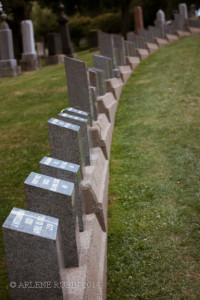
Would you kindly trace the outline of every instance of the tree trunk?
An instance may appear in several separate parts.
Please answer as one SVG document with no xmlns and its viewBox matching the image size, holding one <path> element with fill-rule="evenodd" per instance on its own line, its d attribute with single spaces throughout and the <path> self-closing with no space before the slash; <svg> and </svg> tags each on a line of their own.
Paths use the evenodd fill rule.
<svg viewBox="0 0 200 300">
<path fill-rule="evenodd" d="M 121 11 L 121 33 L 124 38 L 126 38 L 126 35 L 130 28 L 130 13 L 129 11 L 130 5 L 132 1 L 133 0 L 122 0 Z"/>
</svg>

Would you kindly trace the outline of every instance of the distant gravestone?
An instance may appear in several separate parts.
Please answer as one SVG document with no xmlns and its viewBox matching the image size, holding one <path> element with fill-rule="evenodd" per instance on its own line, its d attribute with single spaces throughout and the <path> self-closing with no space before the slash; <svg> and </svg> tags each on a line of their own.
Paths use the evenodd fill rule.
<svg viewBox="0 0 200 300">
<path fill-rule="evenodd" d="M 93 63 L 95 68 L 102 69 L 105 73 L 105 79 L 108 79 L 113 77 L 113 68 L 112 59 L 108 57 L 100 55 L 93 55 Z"/>
<path fill-rule="evenodd" d="M 144 29 L 143 18 L 143 14 L 142 7 L 138 6 L 136 7 L 134 7 L 134 22 L 136 33 L 138 29 Z"/>
<path fill-rule="evenodd" d="M 40 68 L 40 61 L 35 49 L 34 36 L 33 24 L 31 20 L 25 20 L 21 22 L 22 37 L 23 45 L 23 50 L 21 64 L 23 70 L 25 71 L 32 70 L 36 70 Z"/>
<path fill-rule="evenodd" d="M 135 48 L 133 42 L 129 41 L 124 41 L 125 51 L 125 55 L 128 56 L 136 56 L 136 53 Z"/>
<path fill-rule="evenodd" d="M 81 178 L 81 173 L 80 166 L 76 164 L 71 163 L 56 159 L 48 157 L 44 157 L 40 162 L 40 172 L 45 175 L 60 179 L 67 181 L 73 182 L 75 187 L 75 197 L 79 222 L 79 231 L 84 231 L 84 227 L 86 222 L 85 209 L 85 201 L 81 192 L 80 186 Z"/>
<path fill-rule="evenodd" d="M 69 101 L 70 106 L 90 113 L 92 119 L 94 119 L 94 111 L 89 84 L 89 79 L 88 68 L 86 63 L 78 60 L 67 57 L 65 57 L 65 66 L 67 82 Z"/>
<path fill-rule="evenodd" d="M 96 87 L 92 86 L 90 86 L 90 90 L 93 104 L 94 114 L 94 121 L 97 121 L 99 112 L 99 109 L 97 101 L 97 94 Z"/>
<path fill-rule="evenodd" d="M 81 131 L 80 126 L 75 125 L 53 118 L 48 121 L 48 128 L 50 145 L 52 157 L 65 161 L 77 164 L 81 166 L 81 171 L 82 177 L 85 172 L 85 162 L 82 142 Z"/>
<path fill-rule="evenodd" d="M 118 52 L 117 51 L 116 56 L 118 61 L 117 65 L 121 66 L 122 65 L 126 65 L 125 52 L 124 43 L 124 39 L 121 35 L 115 34 L 113 34 L 113 38 L 115 50 L 116 48 Z"/>
<path fill-rule="evenodd" d="M 165 15 L 164 10 L 163 12 L 160 8 L 156 14 L 156 18 L 155 23 L 156 26 L 164 26 L 165 24 Z"/>
<path fill-rule="evenodd" d="M 74 184 L 70 182 L 44 175 L 32 172 L 25 181 L 24 184 L 26 199 L 27 209 L 31 211 L 48 215 L 59 219 L 60 224 L 61 240 L 64 262 L 64 266 L 66 267 L 79 266 L 79 246 L 80 248 L 79 233 L 76 217 L 76 208 L 74 190 Z"/>
<path fill-rule="evenodd" d="M 190 18 L 196 17 L 196 5 L 194 4 L 193 3 L 190 7 L 190 13 L 189 14 Z"/>
<path fill-rule="evenodd" d="M 60 33 L 48 33 L 47 35 L 47 39 L 48 55 L 45 59 L 45 61 L 47 65 L 63 63 L 64 61 L 64 57 L 62 48 L 62 44 L 61 37 Z"/>
<path fill-rule="evenodd" d="M 98 34 L 99 30 L 95 29 L 91 29 L 93 30 L 90 30 L 90 51 L 93 51 L 98 50 Z"/>
<path fill-rule="evenodd" d="M 90 161 L 90 150 L 92 147 L 92 141 L 89 132 L 89 123 L 87 118 L 83 118 L 76 116 L 71 115 L 66 113 L 59 113 L 58 115 L 58 119 L 72 124 L 80 126 L 81 134 L 82 138 L 83 150 L 85 157 L 85 164 L 86 166 L 91 164 Z"/>
<path fill-rule="evenodd" d="M 19 75 L 21 71 L 20 67 L 18 67 L 17 62 L 14 58 L 13 39 L 12 35 L 12 31 L 10 30 L 8 25 L 6 21 L 6 14 L 2 13 L 1 18 L 2 22 L 0 26 L 0 77 L 6 77 L 15 76 Z"/>
<path fill-rule="evenodd" d="M 180 3 L 179 6 L 179 12 L 180 16 L 184 19 L 188 19 L 188 12 L 186 3 Z"/>
<path fill-rule="evenodd" d="M 136 48 L 145 49 L 146 49 L 145 42 L 145 41 L 144 37 L 143 37 L 139 35 L 137 35 L 132 32 L 128 32 L 127 37 L 128 40 L 133 42 Z"/>
<path fill-rule="evenodd" d="M 96 87 L 96 91 L 98 96 L 103 96 L 106 92 L 105 78 L 105 74 L 104 70 L 97 68 L 89 68 L 89 71 L 90 85 Z"/>
<path fill-rule="evenodd" d="M 163 38 L 163 32 L 161 28 L 160 27 L 152 26 L 148 26 L 148 29 L 151 34 L 152 32 L 153 37 L 156 38 Z"/>
<path fill-rule="evenodd" d="M 62 260 L 62 253 L 60 247 L 60 233 L 59 228 L 60 224 L 58 219 L 53 217 L 16 208 L 13 208 L 3 225 L 3 231 L 6 261 L 10 284 L 10 291 L 11 299 L 30 299 L 28 300 L 42 299 L 63 300 L 62 285 L 55 287 L 55 283 L 61 283 L 59 268 L 63 267 Z"/>
<path fill-rule="evenodd" d="M 154 43 L 154 38 L 151 32 L 148 31 L 143 29 L 138 29 L 138 33 L 139 35 L 144 37 L 145 41 L 149 43 Z"/>
<path fill-rule="evenodd" d="M 64 6 L 61 2 L 59 5 L 60 13 L 58 19 L 58 21 L 60 25 L 60 29 L 62 44 L 62 53 L 68 56 L 73 57 L 73 48 L 70 36 L 69 27 L 68 28 L 69 17 L 65 14 L 64 10 Z"/>
<path fill-rule="evenodd" d="M 111 34 L 103 32 L 100 31 L 98 34 L 98 40 L 100 53 L 102 56 L 106 56 L 112 59 L 113 65 L 114 66 L 116 66 L 116 59 L 114 53 L 114 43 L 113 36 Z"/>
</svg>

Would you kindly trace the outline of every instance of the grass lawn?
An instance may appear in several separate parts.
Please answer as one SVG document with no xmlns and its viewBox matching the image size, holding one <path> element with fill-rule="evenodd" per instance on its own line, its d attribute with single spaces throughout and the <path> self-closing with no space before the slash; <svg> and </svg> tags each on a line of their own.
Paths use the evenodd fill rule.
<svg viewBox="0 0 200 300">
<path fill-rule="evenodd" d="M 115 123 L 115 128 L 112 143 L 110 170 L 108 257 L 108 299 L 130 300 L 135 299 L 195 299 L 200 299 L 200 54 L 199 50 L 200 40 L 199 35 L 183 39 L 158 51 L 140 64 L 124 89 L 120 100 Z"/>
<path fill-rule="evenodd" d="M 108 299 L 189 299 L 200 299 L 200 268 L 199 264 L 200 252 L 199 190 L 200 158 L 200 122 L 199 118 L 200 96 L 199 86 L 200 54 L 199 50 L 200 36 L 195 36 L 180 40 L 152 55 L 140 64 L 124 88 L 118 109 L 113 139 L 110 167 L 108 263 Z M 16 78 L 0 79 L 0 101 L 1 105 L 0 118 L 0 164 L 1 168 L 0 185 L 1 208 L 0 213 L 0 225 L 4 222 L 12 207 L 25 208 L 24 181 L 31 171 L 39 172 L 39 162 L 44 155 L 50 155 L 47 126 L 47 121 L 68 105 L 68 101 L 64 65 L 58 65 L 44 68 L 36 72 L 24 73 Z M 8 299 L 8 283 L 1 234 L 0 245 L 0 299 L 4 300 Z M 83 51 L 77 58 L 92 64 L 91 52 Z"/>
</svg>

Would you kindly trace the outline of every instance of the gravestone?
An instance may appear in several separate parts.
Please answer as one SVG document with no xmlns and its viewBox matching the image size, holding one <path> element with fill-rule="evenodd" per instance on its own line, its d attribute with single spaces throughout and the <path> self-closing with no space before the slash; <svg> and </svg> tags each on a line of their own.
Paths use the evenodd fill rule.
<svg viewBox="0 0 200 300">
<path fill-rule="evenodd" d="M 94 119 L 94 109 L 90 90 L 89 85 L 89 79 L 88 68 L 86 63 L 78 60 L 67 57 L 65 57 L 65 66 L 67 82 L 69 101 L 70 106 L 87 112 L 90 113 L 92 120 Z"/>
<path fill-rule="evenodd" d="M 58 119 L 63 121 L 69 123 L 80 126 L 81 133 L 82 139 L 83 148 L 83 152 L 85 156 L 85 166 L 90 165 L 90 151 L 92 147 L 92 141 L 89 132 L 89 123 L 87 118 L 83 118 L 76 116 L 71 115 L 66 113 L 59 113 L 58 115 Z"/>
<path fill-rule="evenodd" d="M 125 51 L 125 55 L 128 56 L 136 56 L 136 53 L 135 48 L 133 42 L 129 41 L 124 41 Z"/>
<path fill-rule="evenodd" d="M 17 65 L 17 61 L 14 58 L 13 40 L 12 33 L 6 21 L 7 17 L 5 13 L 1 13 L 1 20 L 2 22 L 0 26 L 0 77 L 5 77 L 16 76 L 20 74 L 21 72 L 21 68 Z"/>
<path fill-rule="evenodd" d="M 77 209 L 79 224 L 79 231 L 84 231 L 84 227 L 86 222 L 85 209 L 85 201 L 81 192 L 80 187 L 81 177 L 81 173 L 80 166 L 76 164 L 71 163 L 56 159 L 48 157 L 45 156 L 40 162 L 40 172 L 45 175 L 49 176 L 63 180 L 72 182 L 74 183 L 75 191 L 75 198 Z"/>
<path fill-rule="evenodd" d="M 194 4 L 190 5 L 190 13 L 189 14 L 190 18 L 196 17 L 196 6 L 197 5 Z"/>
<path fill-rule="evenodd" d="M 148 26 L 148 29 L 151 34 L 152 32 L 153 37 L 156 38 L 163 38 L 163 33 L 161 28 L 156 26 Z"/>
<path fill-rule="evenodd" d="M 100 53 L 102 56 L 106 56 L 112 59 L 113 66 L 116 66 L 116 60 L 114 52 L 114 43 L 113 36 L 111 34 L 99 31 L 98 36 L 98 40 Z"/>
<path fill-rule="evenodd" d="M 180 16 L 184 19 L 188 19 L 188 12 L 186 3 L 180 3 L 179 6 L 179 12 Z"/>
<path fill-rule="evenodd" d="M 138 33 L 139 35 L 144 37 L 145 41 L 149 43 L 154 43 L 154 38 L 151 32 L 148 31 L 143 29 L 138 29 Z"/>
<path fill-rule="evenodd" d="M 50 146 L 53 159 L 54 158 L 73 163 L 77 164 L 81 166 L 81 175 L 85 174 L 85 162 L 83 149 L 82 142 L 81 131 L 80 126 L 75 125 L 53 118 L 48 121 L 48 127 Z"/>
<path fill-rule="evenodd" d="M 73 57 L 73 48 L 70 36 L 69 27 L 68 28 L 69 17 L 65 14 L 64 9 L 64 5 L 61 3 L 59 4 L 60 14 L 58 18 L 58 21 L 60 25 L 60 29 L 62 44 L 62 53 L 68 56 Z"/>
<path fill-rule="evenodd" d="M 140 6 L 136 6 L 138 7 L 134 7 L 134 22 L 136 33 L 138 29 L 144 29 L 143 18 L 143 14 L 142 7 Z"/>
<path fill-rule="evenodd" d="M 106 93 L 105 78 L 105 73 L 102 69 L 96 68 L 89 68 L 89 73 L 90 85 L 96 87 L 96 92 L 98 96 L 102 96 Z"/>
<path fill-rule="evenodd" d="M 126 65 L 125 54 L 124 39 L 121 35 L 115 34 L 113 34 L 114 47 L 119 50 L 118 57 L 119 57 L 118 60 L 118 64 L 119 66 L 124 65 Z"/>
<path fill-rule="evenodd" d="M 31 300 L 40 299 L 49 300 L 47 299 L 58 300 L 63 300 L 62 285 L 55 287 L 55 283 L 61 283 L 59 268 L 63 267 L 62 254 L 60 247 L 60 223 L 58 219 L 53 217 L 17 208 L 13 208 L 2 227 L 3 231 L 6 260 L 10 285 L 10 293 L 11 299 L 27 299 Z"/>
<path fill-rule="evenodd" d="M 94 114 L 94 121 L 97 121 L 98 119 L 99 110 L 97 102 L 97 96 L 96 87 L 94 86 L 90 86 L 90 90 L 93 104 Z"/>
<path fill-rule="evenodd" d="M 36 50 L 39 57 L 44 57 L 45 55 L 44 43 L 42 42 L 37 42 L 36 45 Z"/>
<path fill-rule="evenodd" d="M 47 36 L 48 55 L 45 59 L 45 61 L 47 65 L 63 63 L 64 62 L 64 58 L 65 56 L 63 54 L 61 37 L 60 33 L 48 33 Z"/>
<path fill-rule="evenodd" d="M 82 117 L 83 118 L 87 118 L 90 125 L 91 126 L 92 126 L 91 117 L 90 119 L 90 114 L 87 112 L 80 110 L 78 110 L 72 107 L 68 107 L 66 108 L 61 112 L 65 112 L 74 116 Z"/>
<path fill-rule="evenodd" d="M 24 184 L 26 200 L 27 209 L 34 212 L 49 215 L 55 218 L 59 219 L 60 230 L 61 236 L 61 241 L 64 263 L 65 267 L 79 266 L 79 230 L 77 224 L 77 210 L 75 200 L 74 184 L 70 182 L 44 175 L 32 172 L 25 181 Z"/>
<path fill-rule="evenodd" d="M 95 29 L 91 29 L 93 30 L 90 30 L 90 35 L 89 40 L 90 38 L 90 51 L 93 51 L 98 50 L 98 34 L 99 30 Z"/>
<path fill-rule="evenodd" d="M 112 59 L 108 57 L 101 55 L 93 55 L 93 63 L 94 67 L 98 69 L 102 69 L 104 71 L 105 75 L 105 79 L 113 78 L 114 77 L 113 72 L 113 68 Z"/>
<path fill-rule="evenodd" d="M 20 63 L 22 68 L 22 70 L 27 71 L 32 70 L 36 70 L 40 68 L 40 60 L 37 54 L 35 49 L 34 36 L 33 24 L 31 20 L 25 20 L 21 22 L 22 37 L 23 47 L 22 59 Z"/>
</svg>

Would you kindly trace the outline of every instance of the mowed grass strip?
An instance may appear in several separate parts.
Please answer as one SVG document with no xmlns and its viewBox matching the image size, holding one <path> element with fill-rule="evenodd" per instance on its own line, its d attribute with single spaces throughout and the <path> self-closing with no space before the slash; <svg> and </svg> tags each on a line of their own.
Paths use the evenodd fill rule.
<svg viewBox="0 0 200 300">
<path fill-rule="evenodd" d="M 115 126 L 112 143 L 110 168 L 108 254 L 108 282 L 107 299 L 115 300 L 146 299 L 200 299 L 200 91 L 199 87 L 200 77 L 200 35 L 182 39 L 156 52 L 139 65 L 123 90 L 116 117 Z"/>
<path fill-rule="evenodd" d="M 51 156 L 48 137 L 47 122 L 52 116 L 56 118 L 58 113 L 64 108 L 68 106 L 68 97 L 64 64 L 45 67 L 38 71 L 26 72 L 17 77 L 11 78 L 0 78 L 0 103 L 1 107 L 0 114 L 0 224 L 2 225 L 13 207 L 25 208 L 24 182 L 27 177 L 32 171 L 39 172 L 39 161 L 45 156 Z M 8 282 L 4 252 L 2 231 L 1 230 L 0 243 L 0 299 L 5 300 L 9 299 Z M 87 62 L 89 66 L 92 66 L 92 54 L 97 52 L 82 51 L 78 54 L 77 59 Z"/>
</svg>

